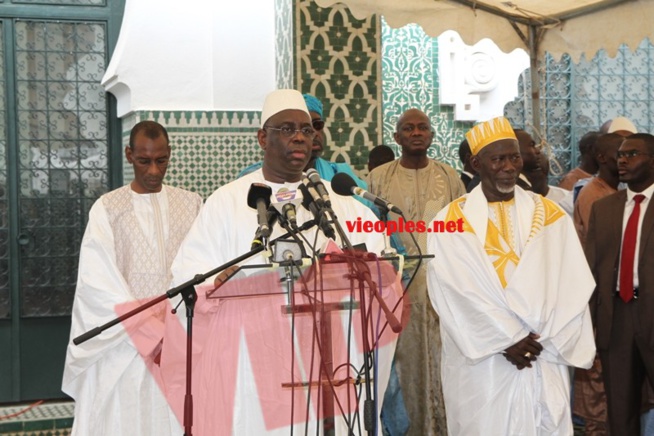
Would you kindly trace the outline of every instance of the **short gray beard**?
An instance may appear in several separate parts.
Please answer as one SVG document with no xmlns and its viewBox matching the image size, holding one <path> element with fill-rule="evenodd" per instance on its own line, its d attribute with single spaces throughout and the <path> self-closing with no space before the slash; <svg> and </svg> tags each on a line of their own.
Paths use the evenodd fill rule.
<svg viewBox="0 0 654 436">
<path fill-rule="evenodd" d="M 503 187 L 498 184 L 496 184 L 496 188 L 500 193 L 504 194 L 508 194 L 513 193 L 515 189 L 515 185 L 514 185 L 509 188 Z"/>
</svg>

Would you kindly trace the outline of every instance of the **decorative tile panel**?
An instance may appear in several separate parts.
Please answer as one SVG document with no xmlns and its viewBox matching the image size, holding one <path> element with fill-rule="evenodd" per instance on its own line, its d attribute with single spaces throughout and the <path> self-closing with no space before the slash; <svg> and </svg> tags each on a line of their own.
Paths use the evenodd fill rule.
<svg viewBox="0 0 654 436">
<path fill-rule="evenodd" d="M 369 149 L 379 143 L 379 84 L 378 22 L 376 17 L 369 17 L 364 20 L 356 20 L 343 4 L 323 9 L 310 0 L 298 0 L 296 4 L 297 47 L 299 47 L 297 71 L 301 92 L 316 95 L 323 103 L 326 122 L 326 136 L 324 158 L 338 162 L 348 162 L 356 170 L 362 170 L 367 164 Z"/>
<path fill-rule="evenodd" d="M 172 149 L 172 157 L 165 179 L 165 183 L 195 192 L 206 198 L 216 189 L 233 180 L 244 167 L 262 159 L 257 137 L 257 133 L 260 123 L 260 112 L 200 111 L 142 111 L 131 115 L 123 120 L 123 143 L 127 146 L 131 129 L 138 121 L 151 120 L 160 123 L 167 129 Z M 123 176 L 126 183 L 133 179 L 132 167 L 124 160 Z"/>
<path fill-rule="evenodd" d="M 288 89 L 294 87 L 293 72 L 293 68 L 294 62 L 289 62 L 289 60 L 294 59 L 293 30 L 293 9 L 292 0 L 275 0 L 275 28 L 276 40 L 275 44 L 276 48 L 275 52 L 276 58 L 276 77 L 278 89 Z"/>
<path fill-rule="evenodd" d="M 427 36 L 419 25 L 408 25 L 399 29 L 391 29 L 382 18 L 382 71 L 383 143 L 391 146 L 398 156 L 402 153 L 393 139 L 396 123 L 403 112 L 411 108 L 418 108 L 429 116 L 435 132 L 434 144 L 428 153 L 431 158 L 435 158 L 456 168 L 460 167 L 458 156 L 458 147 L 472 123 L 454 121 L 454 112 L 452 107 L 438 105 L 438 39 Z"/>
<path fill-rule="evenodd" d="M 519 94 L 515 101 L 507 103 L 504 110 L 504 115 L 510 122 L 512 126 L 521 127 L 523 128 L 528 125 L 532 121 L 531 104 L 529 98 L 531 91 L 530 70 L 526 70 L 520 77 L 518 85 Z"/>
<path fill-rule="evenodd" d="M 0 418 L 0 434 L 8 436 L 63 436 L 71 434 L 74 412 L 74 402 L 42 403 L 41 401 L 33 404 L 26 404 L 12 405 L 5 407 L 0 407 Z"/>
</svg>

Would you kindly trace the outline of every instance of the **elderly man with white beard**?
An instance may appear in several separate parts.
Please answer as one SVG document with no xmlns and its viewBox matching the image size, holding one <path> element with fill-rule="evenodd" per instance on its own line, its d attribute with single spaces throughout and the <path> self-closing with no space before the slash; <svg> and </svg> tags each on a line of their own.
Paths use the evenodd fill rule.
<svg viewBox="0 0 654 436">
<path fill-rule="evenodd" d="M 430 300 L 440 317 L 442 342 L 442 378 L 449 433 L 459 435 L 511 435 L 572 434 L 568 366 L 589 367 L 595 354 L 595 349 L 588 303 L 595 285 L 570 218 L 552 201 L 517 187 L 516 180 L 522 167 L 522 159 L 515 133 L 507 120 L 501 117 L 476 125 L 466 136 L 473 152 L 472 165 L 481 174 L 481 184 L 467 195 L 452 202 L 439 213 L 435 220 L 464 220 L 463 232 L 428 234 L 428 251 L 436 256 L 427 269 Z"/>
</svg>

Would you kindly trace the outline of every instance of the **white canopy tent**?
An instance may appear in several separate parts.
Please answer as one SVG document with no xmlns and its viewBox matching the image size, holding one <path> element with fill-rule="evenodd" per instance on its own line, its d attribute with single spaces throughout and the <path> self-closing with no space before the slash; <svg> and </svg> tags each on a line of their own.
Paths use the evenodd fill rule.
<svg viewBox="0 0 654 436">
<path fill-rule="evenodd" d="M 390 27 L 397 28 L 413 22 L 420 25 L 427 34 L 436 37 L 447 30 L 456 30 L 466 44 L 472 45 L 484 38 L 491 38 L 505 53 L 519 47 L 526 49 L 530 55 L 532 84 L 538 82 L 537 61 L 546 51 L 557 58 L 566 52 L 577 62 L 583 53 L 589 59 L 599 50 L 604 48 L 609 56 L 615 56 L 620 45 L 625 44 L 634 49 L 646 36 L 654 40 L 654 0 L 517 0 L 511 1 L 489 0 L 479 1 L 463 0 L 315 0 L 320 6 L 327 7 L 337 3 L 345 3 L 355 17 L 361 19 L 372 14 L 382 15 Z M 534 87 L 532 107 L 534 126 L 540 126 L 540 106 L 538 87 Z"/>
</svg>

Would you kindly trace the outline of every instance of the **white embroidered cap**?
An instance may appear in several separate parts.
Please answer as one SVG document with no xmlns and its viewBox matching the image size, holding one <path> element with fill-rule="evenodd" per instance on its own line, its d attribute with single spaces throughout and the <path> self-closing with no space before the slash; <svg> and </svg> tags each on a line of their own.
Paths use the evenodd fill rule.
<svg viewBox="0 0 654 436">
<path fill-rule="evenodd" d="M 628 119 L 624 117 L 620 116 L 613 119 L 608 129 L 607 133 L 613 133 L 621 131 L 629 132 L 632 134 L 638 133 L 637 129 L 633 123 Z"/>
<path fill-rule="evenodd" d="M 263 107 L 261 117 L 261 127 L 263 127 L 269 118 L 282 111 L 287 110 L 300 110 L 306 113 L 310 120 L 311 117 L 304 98 L 300 92 L 290 89 L 280 89 L 274 91 L 267 95 Z"/>
</svg>

